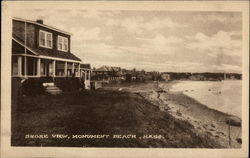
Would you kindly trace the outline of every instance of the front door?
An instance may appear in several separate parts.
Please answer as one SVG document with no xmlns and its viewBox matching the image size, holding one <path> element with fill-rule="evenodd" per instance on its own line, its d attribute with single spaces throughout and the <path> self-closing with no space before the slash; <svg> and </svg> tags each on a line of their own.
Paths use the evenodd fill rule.
<svg viewBox="0 0 250 158">
<path fill-rule="evenodd" d="M 41 68 L 42 71 L 45 75 L 47 77 L 53 76 L 53 66 L 52 62 L 48 61 L 44 61 L 44 64 L 43 62 L 44 65 L 40 65 L 44 67 L 45 68 Z"/>
</svg>

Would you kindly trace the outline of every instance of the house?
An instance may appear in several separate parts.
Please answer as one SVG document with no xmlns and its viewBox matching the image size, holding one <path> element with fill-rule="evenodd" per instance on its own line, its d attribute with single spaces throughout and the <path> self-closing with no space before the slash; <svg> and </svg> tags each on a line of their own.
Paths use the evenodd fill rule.
<svg viewBox="0 0 250 158">
<path fill-rule="evenodd" d="M 119 67 L 105 66 L 103 66 L 94 70 L 93 71 L 93 79 L 98 81 L 103 80 L 101 81 L 107 82 L 120 80 L 124 77 L 121 76 L 123 76 L 123 72 L 121 68 Z"/>
<path fill-rule="evenodd" d="M 191 80 L 199 81 L 203 81 L 207 79 L 203 76 L 204 75 L 196 74 L 197 75 L 192 74 L 189 78 Z"/>
<path fill-rule="evenodd" d="M 93 71 L 93 80 L 97 80 L 98 81 L 102 80 L 103 81 L 107 81 L 109 78 L 110 72 L 110 68 L 107 66 L 103 66 L 94 70 Z"/>
<path fill-rule="evenodd" d="M 33 21 L 17 18 L 13 18 L 12 37 L 12 77 L 24 79 L 35 78 L 41 79 L 45 83 L 53 83 L 57 79 L 68 77 L 75 78 L 80 78 L 84 76 L 80 73 L 81 67 L 81 59 L 72 53 L 71 48 L 71 33 L 66 32 L 50 26 L 44 24 L 42 20 Z"/>
<path fill-rule="evenodd" d="M 162 72 L 161 77 L 164 81 L 168 81 L 172 78 L 170 78 L 170 74 L 163 73 Z"/>
</svg>

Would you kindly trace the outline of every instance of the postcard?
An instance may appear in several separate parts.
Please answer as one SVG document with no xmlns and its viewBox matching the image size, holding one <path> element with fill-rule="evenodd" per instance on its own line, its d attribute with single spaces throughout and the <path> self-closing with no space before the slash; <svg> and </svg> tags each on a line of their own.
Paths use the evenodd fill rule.
<svg viewBox="0 0 250 158">
<path fill-rule="evenodd" d="M 247 157 L 248 153 L 249 82 L 249 1 L 96 1 L 92 2 L 88 1 L 3 1 L 2 6 L 2 28 L 1 105 L 1 157 L 7 158 L 18 157 L 134 157 Z"/>
</svg>

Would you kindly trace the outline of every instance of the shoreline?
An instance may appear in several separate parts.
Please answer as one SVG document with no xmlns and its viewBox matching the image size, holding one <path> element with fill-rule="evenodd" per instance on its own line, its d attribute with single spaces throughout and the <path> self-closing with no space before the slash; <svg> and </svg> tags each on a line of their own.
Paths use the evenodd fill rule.
<svg viewBox="0 0 250 158">
<path fill-rule="evenodd" d="M 237 118 L 241 120 L 241 118 L 239 116 L 232 114 L 222 111 L 219 110 L 211 107 L 210 106 L 203 103 L 202 103 L 193 97 L 186 94 L 182 91 L 177 91 L 173 92 L 169 92 L 173 94 L 174 93 L 178 94 L 177 93 L 184 95 L 184 96 L 189 98 L 192 99 L 199 104 L 201 104 L 201 106 L 205 106 L 206 107 L 210 110 L 216 111 L 217 112 L 222 114 L 220 115 L 225 115 L 229 117 L 233 117 Z M 177 84 L 181 81 L 174 81 L 169 84 L 169 89 L 171 89 L 174 84 Z M 213 82 L 215 81 L 210 81 Z"/>
<path fill-rule="evenodd" d="M 122 90 L 130 92 L 135 93 L 159 108 L 161 112 L 162 111 L 171 114 L 174 118 L 186 121 L 193 125 L 195 129 L 198 134 L 205 135 L 210 137 L 221 144 L 224 148 L 240 148 L 242 145 L 235 140 L 241 137 L 241 127 L 234 126 L 230 126 L 230 146 L 229 143 L 229 125 L 225 122 L 229 119 L 232 118 L 241 122 L 241 118 L 234 115 L 223 112 L 216 109 L 211 108 L 206 105 L 201 103 L 195 99 L 181 92 L 174 92 L 170 91 L 171 87 L 180 81 L 174 81 L 162 84 L 162 82 L 156 83 L 157 82 L 147 83 L 143 86 L 143 84 L 138 86 L 126 87 L 119 88 L 118 90 Z"/>
<path fill-rule="evenodd" d="M 212 109 L 214 109 L 230 115 L 233 115 L 234 117 L 238 117 L 238 119 L 241 119 L 242 115 L 241 104 L 242 106 L 241 97 L 241 87 L 242 89 L 241 81 L 239 81 L 225 80 L 221 82 L 207 81 L 189 81 L 177 82 L 171 89 L 171 91 L 177 92 L 181 92 L 186 95 L 207 106 Z"/>
<path fill-rule="evenodd" d="M 161 93 L 159 98 L 164 104 L 168 106 L 169 109 L 167 111 L 173 116 L 178 119 L 181 119 L 187 121 L 192 124 L 199 133 L 207 134 L 212 137 L 218 140 L 222 146 L 229 148 L 239 148 L 242 146 L 236 141 L 239 137 L 239 133 L 241 133 L 241 127 L 230 126 L 230 134 L 231 140 L 229 145 L 229 128 L 226 122 L 228 119 L 232 118 L 241 122 L 241 118 L 237 116 L 220 111 L 212 108 L 206 105 L 201 103 L 194 98 L 191 97 L 182 92 L 173 92 L 169 91 L 166 93 Z M 168 89 L 171 89 L 171 86 L 178 83 L 178 81 L 176 82 L 170 83 Z"/>
</svg>

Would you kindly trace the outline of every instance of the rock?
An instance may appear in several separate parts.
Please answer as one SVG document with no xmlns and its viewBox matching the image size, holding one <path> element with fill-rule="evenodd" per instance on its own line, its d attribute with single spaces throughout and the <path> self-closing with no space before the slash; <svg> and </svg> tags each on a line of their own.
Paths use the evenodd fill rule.
<svg viewBox="0 0 250 158">
<path fill-rule="evenodd" d="M 182 116 L 182 114 L 179 109 L 178 111 L 177 109 L 176 113 L 178 116 Z"/>
<path fill-rule="evenodd" d="M 237 126 L 241 127 L 241 119 L 233 116 L 228 118 L 227 118 L 225 122 L 230 125 L 233 126 Z"/>
<path fill-rule="evenodd" d="M 215 125 L 213 124 L 211 124 L 211 127 L 215 128 Z"/>
<path fill-rule="evenodd" d="M 236 141 L 240 144 L 242 144 L 242 139 L 240 138 L 236 138 Z"/>
</svg>

